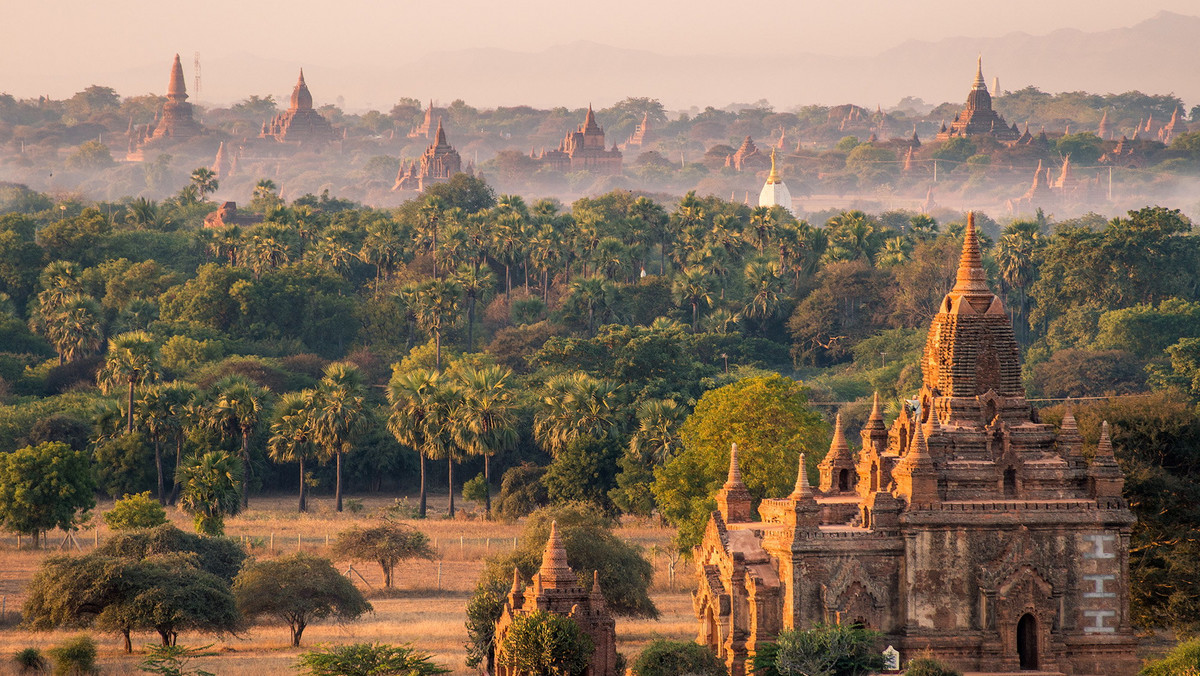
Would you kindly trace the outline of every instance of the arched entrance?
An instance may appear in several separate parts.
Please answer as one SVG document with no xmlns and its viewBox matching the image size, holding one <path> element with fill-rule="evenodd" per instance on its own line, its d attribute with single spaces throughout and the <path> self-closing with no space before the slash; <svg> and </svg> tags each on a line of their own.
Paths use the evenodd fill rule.
<svg viewBox="0 0 1200 676">
<path fill-rule="evenodd" d="M 1022 670 L 1037 670 L 1039 665 L 1038 653 L 1037 620 L 1033 615 L 1027 613 L 1018 621 L 1016 641 L 1019 660 L 1019 665 Z"/>
</svg>

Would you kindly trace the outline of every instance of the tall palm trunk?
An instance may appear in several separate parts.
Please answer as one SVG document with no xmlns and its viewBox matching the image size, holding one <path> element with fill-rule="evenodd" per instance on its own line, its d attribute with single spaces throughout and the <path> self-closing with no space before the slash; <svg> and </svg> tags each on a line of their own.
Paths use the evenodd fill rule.
<svg viewBox="0 0 1200 676">
<path fill-rule="evenodd" d="M 454 464 L 452 456 L 448 456 L 448 475 L 449 497 L 449 517 L 453 518 L 455 514 L 455 498 L 453 485 L 453 472 Z"/>
<path fill-rule="evenodd" d="M 127 433 L 133 434 L 134 428 L 134 396 L 135 382 L 133 378 L 130 378 L 128 386 L 127 404 L 128 406 L 128 414 Z"/>
<path fill-rule="evenodd" d="M 302 513 L 307 511 L 304 460 L 304 456 L 302 452 L 298 457 L 299 463 L 299 472 L 300 478 L 298 511 Z"/>
<path fill-rule="evenodd" d="M 181 463 L 182 457 L 182 450 L 184 443 L 184 433 L 181 427 L 177 432 L 176 437 L 176 446 L 175 471 L 177 473 Z M 173 505 L 176 503 L 181 487 L 176 475 L 173 479 L 173 486 L 168 505 Z"/>
<path fill-rule="evenodd" d="M 336 459 L 336 469 L 335 492 L 336 511 L 340 513 L 343 509 L 342 496 L 342 453 L 340 452 L 335 453 Z"/>
<path fill-rule="evenodd" d="M 468 337 L 468 353 L 473 353 L 473 336 L 475 309 L 476 299 L 474 294 L 472 294 L 469 299 L 468 308 L 468 325 L 467 329 Z"/>
<path fill-rule="evenodd" d="M 426 458 L 424 452 L 419 452 L 420 484 L 419 511 L 420 518 L 425 518 L 427 511 L 426 471 Z"/>
<path fill-rule="evenodd" d="M 490 520 L 491 512 L 490 479 L 490 455 L 486 454 L 484 455 L 485 463 L 485 469 L 484 473 L 485 483 L 485 518 Z"/>
<path fill-rule="evenodd" d="M 165 481 L 162 454 L 161 451 L 161 442 L 158 435 L 155 434 L 153 440 L 156 469 L 157 471 L 157 497 L 160 505 L 167 505 L 167 498 L 165 488 Z"/>
<path fill-rule="evenodd" d="M 242 430 L 242 436 L 241 453 L 243 465 L 243 480 L 241 484 L 242 510 L 245 511 L 248 509 L 248 484 L 250 476 L 250 462 L 248 448 L 248 434 L 246 430 Z"/>
</svg>

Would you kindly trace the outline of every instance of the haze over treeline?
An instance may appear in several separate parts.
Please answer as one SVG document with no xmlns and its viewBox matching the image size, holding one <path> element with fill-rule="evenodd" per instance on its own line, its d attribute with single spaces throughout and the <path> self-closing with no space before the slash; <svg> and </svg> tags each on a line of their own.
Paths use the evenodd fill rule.
<svg viewBox="0 0 1200 676">
<path fill-rule="evenodd" d="M 653 96 L 672 109 L 765 99 L 781 109 L 803 104 L 890 104 L 909 94 L 933 101 L 958 99 L 976 54 L 983 53 L 990 77 L 998 76 L 1004 90 L 1033 85 L 1046 90 L 1111 92 L 1135 89 L 1200 101 L 1200 78 L 1183 67 L 1200 35 L 1200 18 L 1165 11 L 1195 12 L 1192 3 L 1159 0 L 1135 15 L 1119 2 L 1008 3 L 1004 17 L 936 0 L 850 9 L 750 3 L 730 17 L 728 9 L 693 4 L 688 13 L 618 1 L 601 13 L 558 7 L 496 9 L 467 2 L 452 19 L 417 9 L 364 8 L 351 3 L 316 20 L 300 6 L 284 12 L 211 3 L 200 13 L 186 7 L 146 10 L 140 2 L 126 0 L 100 8 L 78 7 L 67 25 L 32 3 L 7 9 L 11 24 L 25 27 L 0 46 L 0 88 L 14 95 L 64 97 L 91 84 L 104 84 L 128 94 L 160 90 L 162 59 L 176 52 L 184 55 L 189 86 L 193 83 L 193 54 L 200 52 L 202 88 L 192 101 L 224 106 L 253 93 L 286 96 L 296 68 L 303 64 L 324 103 L 342 100 L 347 110 L 377 108 L 406 95 L 448 102 L 462 97 L 476 105 L 608 105 L 629 95 Z M 777 16 L 781 34 L 750 40 L 751 25 L 764 16 Z"/>
</svg>

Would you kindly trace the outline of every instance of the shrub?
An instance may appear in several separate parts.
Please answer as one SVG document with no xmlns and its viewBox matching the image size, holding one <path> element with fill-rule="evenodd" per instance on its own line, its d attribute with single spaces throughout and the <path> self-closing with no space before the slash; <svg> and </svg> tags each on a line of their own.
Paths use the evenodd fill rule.
<svg viewBox="0 0 1200 676">
<path fill-rule="evenodd" d="M 196 648 L 175 645 L 171 646 L 155 645 L 147 645 L 148 656 L 138 665 L 141 671 L 162 676 L 216 676 L 210 672 L 198 669 L 192 670 L 187 668 L 187 664 L 201 652 L 212 645 Z"/>
<path fill-rule="evenodd" d="M 49 662 L 37 648 L 30 647 L 19 651 L 14 656 L 14 660 L 20 673 L 24 674 L 29 673 L 40 673 L 49 670 Z"/>
<path fill-rule="evenodd" d="M 482 473 L 464 483 L 462 493 L 463 499 L 482 503 L 486 501 L 488 488 Z"/>
<path fill-rule="evenodd" d="M 127 494 L 121 499 L 116 501 L 112 509 L 104 513 L 103 518 L 110 529 L 117 531 L 156 527 L 167 523 L 166 512 L 158 502 L 150 497 L 150 491 L 136 494 Z"/>
<path fill-rule="evenodd" d="M 776 641 L 777 650 L 775 667 L 779 676 L 808 676 L 816 674 L 827 674 L 831 676 L 858 676 L 882 669 L 883 657 L 874 649 L 879 633 L 858 626 L 848 625 L 818 625 L 809 630 L 781 632 Z"/>
<path fill-rule="evenodd" d="M 386 644 L 357 643 L 348 645 L 322 646 L 301 654 L 297 666 L 312 676 L 428 676 L 447 673 L 451 671 L 432 662 L 431 655 L 417 650 L 410 645 L 395 646 Z"/>
<path fill-rule="evenodd" d="M 393 587 L 393 572 L 396 564 L 403 560 L 415 558 L 433 559 L 435 555 L 430 545 L 429 537 L 409 525 L 386 521 L 376 526 L 366 528 L 354 527 L 338 534 L 335 547 L 340 557 L 356 561 L 371 561 L 379 563 L 384 575 L 385 587 Z"/>
<path fill-rule="evenodd" d="M 593 640 L 570 618 L 538 610 L 531 613 L 517 616 L 513 621 L 498 652 L 497 661 L 510 667 L 517 673 L 540 674 L 560 674 L 564 676 L 582 676 L 587 670 L 594 648 Z"/>
<path fill-rule="evenodd" d="M 79 676 L 98 673 L 95 663 L 97 652 L 97 645 L 95 640 L 87 635 L 80 635 L 46 651 L 54 661 L 53 673 L 57 676 Z"/>
<path fill-rule="evenodd" d="M 681 674 L 693 674 L 697 676 L 724 676 L 727 672 L 725 665 L 721 662 L 710 648 L 688 641 L 674 641 L 662 639 L 656 639 L 646 646 L 633 664 L 633 672 L 639 676 L 675 676 Z"/>
<path fill-rule="evenodd" d="M 1179 644 L 1160 660 L 1151 661 L 1139 672 L 1139 676 L 1195 676 L 1200 673 L 1200 637 Z"/>
<path fill-rule="evenodd" d="M 529 514 L 535 510 L 548 504 L 549 500 L 547 490 L 541 479 L 546 475 L 546 468 L 537 466 L 531 463 L 523 463 L 507 470 L 503 476 L 500 492 L 495 504 L 494 510 L 503 520 L 514 521 Z"/>
<path fill-rule="evenodd" d="M 950 667 L 944 663 L 930 656 L 922 656 L 910 660 L 906 666 L 904 674 L 907 676 L 962 676 L 962 673 Z"/>
</svg>

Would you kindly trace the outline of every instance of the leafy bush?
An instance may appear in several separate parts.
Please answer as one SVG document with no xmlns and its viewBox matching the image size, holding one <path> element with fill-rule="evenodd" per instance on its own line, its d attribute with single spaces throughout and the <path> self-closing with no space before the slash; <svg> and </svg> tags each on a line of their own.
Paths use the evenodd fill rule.
<svg viewBox="0 0 1200 676">
<path fill-rule="evenodd" d="M 781 632 L 776 641 L 777 651 L 775 661 L 776 673 L 780 676 L 860 676 L 883 668 L 883 658 L 875 648 L 880 633 L 857 626 L 843 625 L 818 625 L 809 630 Z"/>
<path fill-rule="evenodd" d="M 727 669 L 710 648 L 688 641 L 674 641 L 662 639 L 656 639 L 646 646 L 633 664 L 633 671 L 638 676 L 676 676 L 680 674 L 692 674 L 696 676 L 725 676 Z"/>
<path fill-rule="evenodd" d="M 482 503 L 486 501 L 488 488 L 482 473 L 464 483 L 462 493 L 463 499 Z"/>
<path fill-rule="evenodd" d="M 517 673 L 540 674 L 560 674 L 564 676 L 581 676 L 587 671 L 594 648 L 593 640 L 570 618 L 538 610 L 528 614 L 518 615 L 511 624 L 499 649 L 497 659 L 499 663 L 509 666 Z"/>
<path fill-rule="evenodd" d="M 95 552 L 102 555 L 140 560 L 156 556 L 175 554 L 195 554 L 195 566 L 228 582 L 234 579 L 246 558 L 246 552 L 239 543 L 229 539 L 208 537 L 186 532 L 169 523 L 150 529 L 120 532 L 102 543 Z"/>
<path fill-rule="evenodd" d="M 239 611 L 247 618 L 269 616 L 290 626 L 291 646 L 299 646 L 304 629 L 311 623 L 327 618 L 332 618 L 340 622 L 355 620 L 374 609 L 357 588 L 334 568 L 330 560 L 301 553 L 249 565 L 234 581 L 233 589 Z"/>
<path fill-rule="evenodd" d="M 150 497 L 150 491 L 137 494 L 127 494 L 121 499 L 116 501 L 112 509 L 104 513 L 103 518 L 108 527 L 115 531 L 157 527 L 167 523 L 166 512 L 158 502 Z"/>
<path fill-rule="evenodd" d="M 302 653 L 296 666 L 312 676 L 429 676 L 451 672 L 432 662 L 431 654 L 416 650 L 410 645 L 397 646 L 385 644 L 357 643 L 345 645 L 324 646 Z"/>
<path fill-rule="evenodd" d="M 147 645 L 148 656 L 138 665 L 141 671 L 162 676 L 216 676 L 210 672 L 198 669 L 192 670 L 187 668 L 187 664 L 202 651 L 210 647 L 191 648 L 184 646 Z"/>
<path fill-rule="evenodd" d="M 80 635 L 46 651 L 54 661 L 54 668 L 53 673 L 57 676 L 79 676 L 98 673 L 95 663 L 97 652 L 97 645 L 95 640 L 87 635 Z"/>
<path fill-rule="evenodd" d="M 545 467 L 540 467 L 530 463 L 524 463 L 509 469 L 504 473 L 501 484 L 501 489 L 494 506 L 495 513 L 505 520 L 514 521 L 529 514 L 535 510 L 548 504 L 549 500 L 547 490 L 542 480 L 547 471 Z"/>
<path fill-rule="evenodd" d="M 1160 660 L 1151 661 L 1139 672 L 1139 676 L 1197 676 L 1200 672 L 1200 637 L 1179 644 Z"/>
<path fill-rule="evenodd" d="M 20 673 L 24 674 L 29 673 L 39 673 L 47 671 L 50 667 L 48 660 L 44 657 L 39 649 L 32 647 L 19 650 L 14 656 L 14 660 Z"/>
<path fill-rule="evenodd" d="M 920 656 L 909 661 L 904 672 L 905 676 L 962 676 L 962 673 L 950 667 L 944 663 L 930 656 Z"/>
</svg>

